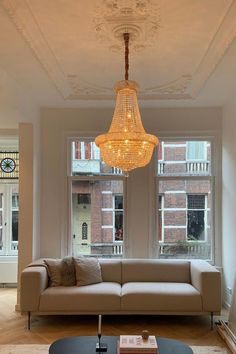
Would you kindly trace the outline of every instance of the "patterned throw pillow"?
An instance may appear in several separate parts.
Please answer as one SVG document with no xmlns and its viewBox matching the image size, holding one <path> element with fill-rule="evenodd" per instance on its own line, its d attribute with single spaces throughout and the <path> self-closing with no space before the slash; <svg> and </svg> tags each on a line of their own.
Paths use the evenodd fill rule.
<svg viewBox="0 0 236 354">
<path fill-rule="evenodd" d="M 48 272 L 50 279 L 50 286 L 72 286 L 76 285 L 76 281 L 75 270 L 73 259 L 72 257 L 66 257 L 62 259 L 45 259 L 44 261 L 47 266 Z"/>
<path fill-rule="evenodd" d="M 101 267 L 99 262 L 97 258 L 90 258 L 83 257 L 79 258 L 74 258 L 74 260 L 76 275 L 77 286 L 81 286 L 93 284 L 102 282 Z"/>
</svg>

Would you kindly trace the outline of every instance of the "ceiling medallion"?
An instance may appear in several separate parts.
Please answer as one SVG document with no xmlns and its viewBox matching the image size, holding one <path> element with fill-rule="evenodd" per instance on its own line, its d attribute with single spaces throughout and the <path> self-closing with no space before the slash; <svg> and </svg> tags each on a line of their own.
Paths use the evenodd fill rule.
<svg viewBox="0 0 236 354">
<path fill-rule="evenodd" d="M 128 32 L 130 35 L 130 49 L 138 52 L 152 45 L 157 37 L 160 29 L 160 12 L 159 1 L 155 0 L 103 0 L 101 5 L 96 8 L 94 18 L 94 28 L 96 33 L 97 39 L 112 51 L 117 52 L 123 50 L 123 33 Z"/>
</svg>

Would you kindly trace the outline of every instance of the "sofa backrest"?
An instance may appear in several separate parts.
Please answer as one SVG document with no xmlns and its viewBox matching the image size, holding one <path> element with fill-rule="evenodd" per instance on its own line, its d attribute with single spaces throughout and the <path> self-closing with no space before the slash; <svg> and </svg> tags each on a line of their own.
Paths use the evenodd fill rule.
<svg viewBox="0 0 236 354">
<path fill-rule="evenodd" d="M 99 259 L 100 267 L 101 265 L 102 280 L 106 282 L 116 282 L 121 284 L 121 261 L 122 263 L 121 259 Z"/>
<path fill-rule="evenodd" d="M 188 261 L 161 260 L 156 260 L 128 259 L 122 259 L 122 283 L 131 282 L 180 282 L 189 283 L 191 282 L 190 271 L 190 262 Z"/>
</svg>

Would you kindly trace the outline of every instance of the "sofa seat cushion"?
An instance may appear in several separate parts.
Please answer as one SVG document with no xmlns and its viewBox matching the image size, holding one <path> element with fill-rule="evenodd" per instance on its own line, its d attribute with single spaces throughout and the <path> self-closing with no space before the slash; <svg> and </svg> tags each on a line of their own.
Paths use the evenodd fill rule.
<svg viewBox="0 0 236 354">
<path fill-rule="evenodd" d="M 40 297 L 40 302 L 39 311 L 46 312 L 51 312 L 55 311 L 62 312 L 69 312 L 71 311 L 80 313 L 87 312 L 96 312 L 115 311 L 120 309 L 120 303 L 121 285 L 117 283 L 109 282 L 103 282 L 101 283 L 87 285 L 80 287 L 75 286 L 69 287 L 60 286 L 58 287 L 50 287 L 45 290 Z"/>
<path fill-rule="evenodd" d="M 197 312 L 202 311 L 202 302 L 200 293 L 190 284 L 184 283 L 178 283 L 162 282 L 158 283 L 150 282 L 131 282 L 123 285 L 122 288 L 121 310 L 126 311 L 146 311 L 181 312 Z"/>
</svg>

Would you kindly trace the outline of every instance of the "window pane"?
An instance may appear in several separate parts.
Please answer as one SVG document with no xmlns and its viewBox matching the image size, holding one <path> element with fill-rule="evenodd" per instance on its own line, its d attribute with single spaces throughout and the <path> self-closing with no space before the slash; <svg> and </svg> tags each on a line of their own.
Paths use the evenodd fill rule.
<svg viewBox="0 0 236 354">
<path fill-rule="evenodd" d="M 91 195 L 86 193 L 79 193 L 78 196 L 78 204 L 91 204 Z"/>
<path fill-rule="evenodd" d="M 123 196 L 118 195 L 118 197 L 116 194 L 115 199 L 115 209 L 123 209 Z"/>
<path fill-rule="evenodd" d="M 121 257 L 123 252 L 123 181 L 101 180 L 72 181 L 72 232 L 73 236 L 72 241 L 72 252 L 74 256 L 81 255 L 104 257 Z"/>
<path fill-rule="evenodd" d="M 115 211 L 115 241 L 123 241 L 123 211 Z"/>
<path fill-rule="evenodd" d="M 121 169 L 108 167 L 102 160 L 100 154 L 100 150 L 92 140 L 79 140 L 71 142 L 71 159 L 72 163 L 71 168 L 71 173 L 73 176 L 80 175 L 122 175 L 123 173 Z"/>
<path fill-rule="evenodd" d="M 18 211 L 12 211 L 12 241 L 18 241 Z"/>
<path fill-rule="evenodd" d="M 159 240 L 160 258 L 190 258 L 211 259 L 212 235 L 212 219 L 211 215 L 212 211 L 211 202 L 211 182 L 208 180 L 178 179 L 160 180 L 159 183 L 158 208 L 158 220 L 157 239 Z"/>
<path fill-rule="evenodd" d="M 18 194 L 12 194 L 12 208 L 14 209 L 18 209 L 19 207 L 19 198 Z"/>
<path fill-rule="evenodd" d="M 161 141 L 162 151 L 162 155 L 158 154 L 157 174 L 160 176 L 202 176 L 211 175 L 211 143 L 207 141 L 188 141 Z"/>
<path fill-rule="evenodd" d="M 205 196 L 203 195 L 188 195 L 188 209 L 204 209 L 205 207 Z"/>
<path fill-rule="evenodd" d="M 202 160 L 206 159 L 206 149 L 205 142 L 201 141 L 188 141 L 187 144 L 187 160 Z"/>
</svg>

